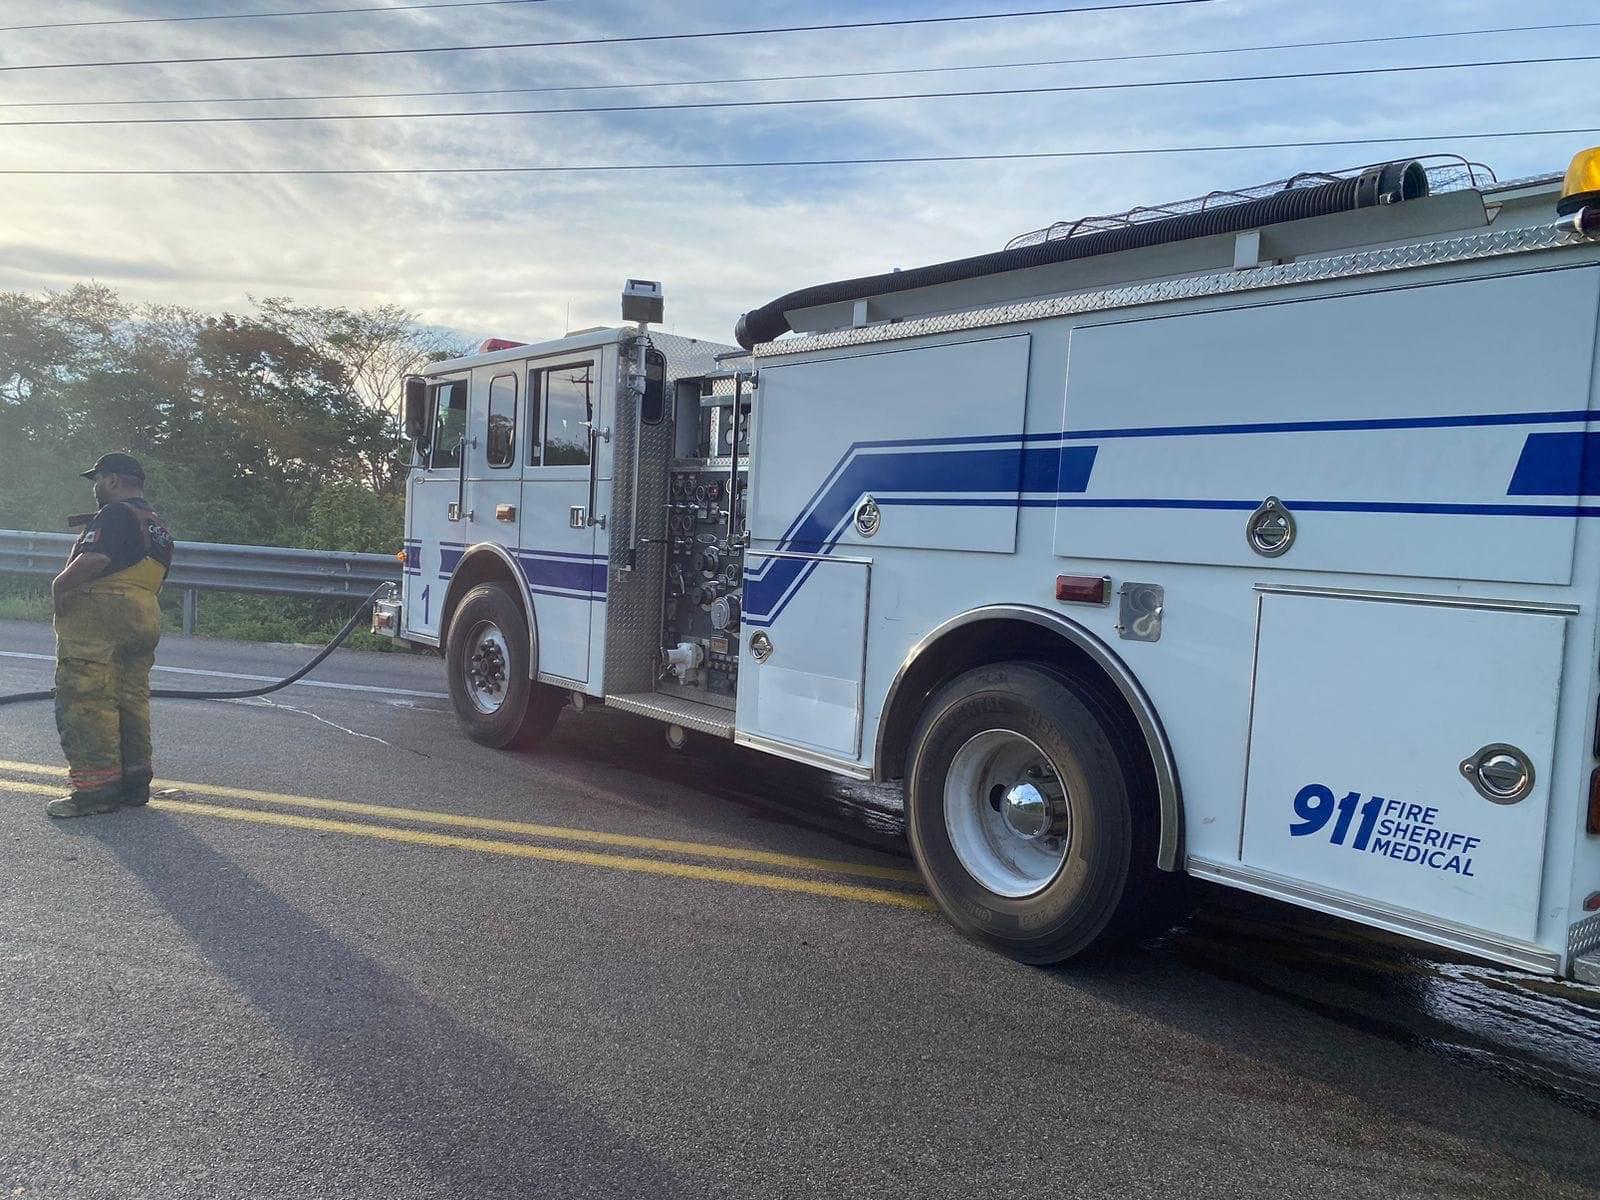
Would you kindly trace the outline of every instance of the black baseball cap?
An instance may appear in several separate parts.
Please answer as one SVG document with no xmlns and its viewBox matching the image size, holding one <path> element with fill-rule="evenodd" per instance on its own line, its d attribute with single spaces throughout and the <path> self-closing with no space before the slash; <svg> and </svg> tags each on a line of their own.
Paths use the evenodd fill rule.
<svg viewBox="0 0 1600 1200">
<path fill-rule="evenodd" d="M 137 459 L 127 453 L 113 452 L 101 456 L 89 470 L 80 473 L 82 478 L 91 479 L 98 473 L 102 471 L 144 479 L 145 475 L 144 469 Z"/>
</svg>

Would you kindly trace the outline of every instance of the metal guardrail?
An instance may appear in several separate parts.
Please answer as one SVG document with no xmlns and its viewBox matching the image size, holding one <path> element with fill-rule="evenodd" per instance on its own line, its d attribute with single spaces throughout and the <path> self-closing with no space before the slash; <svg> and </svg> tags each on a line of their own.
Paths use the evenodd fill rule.
<svg viewBox="0 0 1600 1200">
<path fill-rule="evenodd" d="M 177 541 L 168 585 L 184 591 L 184 631 L 192 634 L 198 591 L 220 591 L 322 598 L 361 597 L 373 591 L 380 583 L 401 581 L 401 563 L 389 555 L 184 541 Z M 0 572 L 52 577 L 59 572 L 76 536 L 64 533 L 0 530 Z"/>
</svg>

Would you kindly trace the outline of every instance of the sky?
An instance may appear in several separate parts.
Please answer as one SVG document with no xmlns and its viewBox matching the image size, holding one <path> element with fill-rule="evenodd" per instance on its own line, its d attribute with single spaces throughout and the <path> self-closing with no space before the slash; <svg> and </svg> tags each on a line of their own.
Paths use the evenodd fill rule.
<svg viewBox="0 0 1600 1200">
<path fill-rule="evenodd" d="M 1598 134 L 1454 141 L 1451 134 L 1600 125 L 1574 98 L 1593 94 L 1596 61 L 1066 93 L 679 111 L 156 126 L 0 127 L 0 169 L 432 167 L 720 161 L 1087 150 L 1401 136 L 1405 144 L 1029 161 L 526 175 L 143 177 L 0 175 L 0 290 L 38 293 L 94 279 L 135 300 L 235 311 L 266 295 L 330 305 L 401 304 L 430 326 L 531 340 L 619 320 L 619 290 L 630 275 L 664 282 L 668 331 L 730 342 L 736 316 L 796 287 L 994 250 L 1018 233 L 1061 220 L 1410 154 L 1461 151 L 1508 178 L 1559 170 Z M 1191 51 L 1583 21 L 1586 9 L 1562 0 L 1207 0 L 1174 6 L 877 29 L 443 54 L 0 72 L 0 122 L 128 117 L 407 112 L 837 96 L 1120 83 L 1600 53 L 1600 27 L 1195 56 Z M 1048 0 L 743 0 L 546 0 L 492 6 L 0 32 L 0 68 L 87 60 L 328 51 L 705 31 L 1053 7 Z M 0 1 L 0 25 L 344 7 L 384 0 Z M 644 83 L 640 88 L 488 96 L 217 103 L 218 98 Z M 1109 61 L 870 78 L 695 85 L 696 80 L 1082 59 Z M 62 105 L 61 101 L 212 101 L 208 103 Z"/>
</svg>

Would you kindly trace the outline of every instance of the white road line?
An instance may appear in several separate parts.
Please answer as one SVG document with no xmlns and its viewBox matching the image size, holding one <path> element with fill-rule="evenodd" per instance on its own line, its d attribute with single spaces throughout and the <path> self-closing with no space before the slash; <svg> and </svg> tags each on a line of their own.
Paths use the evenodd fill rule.
<svg viewBox="0 0 1600 1200">
<path fill-rule="evenodd" d="M 232 699 L 226 702 L 251 707 L 261 706 L 306 716 L 353 737 L 377 742 L 382 745 L 393 748 L 392 744 L 377 736 L 359 732 L 331 721 L 314 712 L 260 697 Z"/>
<path fill-rule="evenodd" d="M 362 692 L 411 697 L 449 699 L 448 693 L 432 691 L 309 680 L 299 680 L 291 686 Z M 158 665 L 154 667 L 154 671 L 254 682 L 276 682 L 280 677 Z M 56 661 L 52 655 L 12 651 L 0 651 L 0 658 L 15 658 L 51 662 Z"/>
</svg>

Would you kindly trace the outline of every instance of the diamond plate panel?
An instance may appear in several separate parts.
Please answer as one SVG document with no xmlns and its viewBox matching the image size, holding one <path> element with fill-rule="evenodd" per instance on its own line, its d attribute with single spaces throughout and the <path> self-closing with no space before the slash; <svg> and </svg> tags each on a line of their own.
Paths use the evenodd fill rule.
<svg viewBox="0 0 1600 1200">
<path fill-rule="evenodd" d="M 1583 920 L 1569 928 L 1568 949 L 1569 957 L 1576 957 L 1600 949 L 1600 912 Z"/>
<path fill-rule="evenodd" d="M 737 382 L 735 374 L 731 373 L 724 375 L 720 375 L 709 380 L 709 393 L 702 384 L 702 397 L 709 396 L 720 399 L 732 400 L 736 396 Z M 730 363 L 723 363 L 721 369 L 726 370 L 732 366 L 737 365 L 743 369 L 748 369 L 750 358 L 746 356 Z M 748 386 L 745 387 L 746 396 L 748 400 Z"/>
<path fill-rule="evenodd" d="M 739 347 L 653 331 L 648 334 L 651 345 L 665 356 L 667 381 L 669 385 L 673 380 L 713 374 L 729 368 L 734 360 L 721 363 L 717 361 L 718 356 L 729 354 L 739 356 L 747 363 L 747 356 Z"/>
<path fill-rule="evenodd" d="M 680 725 L 686 729 L 731 739 L 734 734 L 733 713 L 696 701 L 648 692 L 634 695 L 608 695 L 605 700 L 608 707 Z"/>
<path fill-rule="evenodd" d="M 1569 224 L 1554 224 L 1463 236 L 1268 267 L 1153 282 L 867 327 L 764 343 L 754 348 L 753 356 L 763 359 L 1136 306 L 1188 299 L 1254 292 L 1287 285 L 1369 276 L 1416 268 L 1494 258 L 1597 243 L 1576 233 Z"/>
<path fill-rule="evenodd" d="M 637 420 L 638 392 L 632 387 L 618 388 L 614 465 L 611 548 L 608 567 L 605 689 L 609 692 L 649 691 L 655 681 L 665 550 L 659 541 L 664 533 L 663 501 L 666 494 L 666 466 L 672 448 L 673 434 L 670 419 L 655 426 L 641 426 Z M 636 485 L 639 489 L 638 530 L 639 540 L 633 570 L 625 569 L 634 513 L 633 499 Z M 636 341 L 629 339 L 621 347 L 626 361 L 632 363 Z M 639 443 L 638 478 L 633 475 L 635 438 Z M 672 358 L 667 365 L 669 396 L 672 376 Z"/>
</svg>

